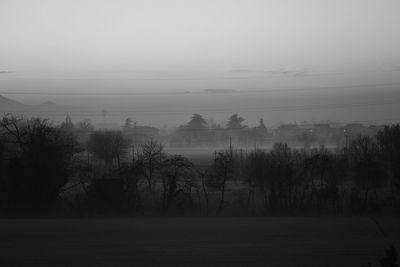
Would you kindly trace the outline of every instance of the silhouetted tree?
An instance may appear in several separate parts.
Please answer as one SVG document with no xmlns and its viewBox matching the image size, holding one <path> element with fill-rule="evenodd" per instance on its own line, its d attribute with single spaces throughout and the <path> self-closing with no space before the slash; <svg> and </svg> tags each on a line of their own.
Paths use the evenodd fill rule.
<svg viewBox="0 0 400 267">
<path fill-rule="evenodd" d="M 5 180 L 6 179 L 5 174 L 5 166 L 6 164 L 4 155 L 5 151 L 5 146 L 3 142 L 4 141 L 0 139 L 0 194 L 3 192 Z M 0 210 L 2 207 L 2 197 L 0 197 Z"/>
<path fill-rule="evenodd" d="M 156 175 L 160 173 L 162 165 L 166 155 L 163 151 L 163 146 L 153 141 L 148 141 L 139 146 L 138 159 L 138 164 L 141 164 L 143 169 L 143 175 L 147 182 L 149 191 L 152 192 L 152 184 L 154 183 Z"/>
<path fill-rule="evenodd" d="M 120 131 L 96 131 L 91 134 L 88 143 L 88 150 L 101 160 L 104 160 L 106 167 L 109 168 L 111 167 L 114 160 L 117 160 L 118 168 L 120 168 L 121 158 L 126 152 L 129 144 L 127 140 L 125 139 Z"/>
<path fill-rule="evenodd" d="M 3 132 L 3 140 L 8 144 L 6 153 L 8 158 L 7 171 L 7 175 L 4 179 L 3 196 L 6 202 L 5 206 L 14 211 L 28 211 L 32 212 L 40 210 L 46 210 L 54 205 L 58 198 L 61 190 L 68 181 L 69 176 L 71 172 L 70 165 L 74 154 L 78 152 L 76 141 L 72 135 L 52 126 L 47 120 L 37 119 L 28 119 L 18 118 L 8 115 L 3 117 L 0 123 L 1 132 Z"/>
<path fill-rule="evenodd" d="M 63 130 L 69 131 L 73 131 L 75 127 L 75 125 L 74 125 L 70 116 L 71 115 L 67 115 L 65 120 L 61 123 L 60 128 Z"/>
<path fill-rule="evenodd" d="M 396 124 L 398 125 L 386 126 L 382 130 L 378 132 L 377 137 L 378 144 L 382 153 L 383 158 L 385 165 L 387 173 L 392 183 L 396 187 L 398 195 L 400 192 L 400 124 Z"/>
<path fill-rule="evenodd" d="M 201 188 L 205 201 L 205 213 L 207 217 L 209 213 L 209 195 L 207 185 L 207 181 L 208 181 L 211 179 L 209 178 L 210 174 L 210 169 L 208 168 L 197 168 L 199 167 L 195 168 L 194 169 L 200 177 Z"/>
<path fill-rule="evenodd" d="M 376 198 L 377 196 L 377 189 L 383 185 L 384 181 L 382 165 L 379 159 L 379 151 L 378 147 L 376 143 L 373 139 L 367 136 L 359 136 L 351 141 L 349 147 L 348 153 L 351 167 L 354 172 L 355 178 L 354 180 L 357 186 L 363 190 L 364 190 L 364 209 L 369 199 L 369 197 L 371 192 L 375 193 Z"/>
<path fill-rule="evenodd" d="M 205 141 L 207 137 L 207 123 L 204 118 L 200 115 L 195 113 L 190 120 L 187 125 L 184 125 L 178 128 L 178 132 L 186 139 L 188 145 L 199 145 L 205 142 Z"/>
<path fill-rule="evenodd" d="M 339 186 L 341 185 L 344 174 L 343 171 L 343 161 L 335 157 L 330 151 L 323 147 L 318 148 L 320 149 L 314 149 L 306 159 L 309 177 L 311 185 L 311 203 L 320 215 L 321 212 L 328 212 L 331 206 L 336 205 L 339 198 Z"/>
<path fill-rule="evenodd" d="M 227 128 L 229 130 L 239 130 L 245 127 L 246 126 L 241 125 L 241 124 L 244 120 L 245 119 L 241 117 L 240 118 L 238 114 L 234 114 L 228 119 Z"/>
<path fill-rule="evenodd" d="M 231 179 L 234 173 L 234 166 L 232 154 L 229 150 L 224 152 L 218 152 L 215 158 L 213 169 L 213 174 L 209 176 L 208 185 L 219 190 L 221 195 L 218 207 L 216 213 L 217 216 L 221 213 L 225 203 L 225 199 L 226 183 L 229 179 Z"/>
<path fill-rule="evenodd" d="M 247 127 L 242 125 L 243 120 L 245 119 L 241 117 L 237 114 L 233 114 L 228 120 L 226 128 L 230 141 L 231 142 L 232 141 L 236 143 L 246 143 L 248 138 L 247 137 L 246 133 L 242 131 Z"/>
<path fill-rule="evenodd" d="M 174 199 L 182 190 L 179 186 L 179 182 L 185 178 L 187 180 L 193 165 L 188 159 L 180 155 L 171 155 L 166 158 L 162 163 L 162 170 L 161 177 L 163 188 L 163 206 L 166 210 L 169 206 L 169 205 Z"/>
<path fill-rule="evenodd" d="M 207 123 L 204 118 L 200 115 L 195 113 L 196 114 L 193 114 L 192 118 L 187 125 L 188 125 L 189 129 L 198 130 L 203 130 L 207 129 Z"/>
<path fill-rule="evenodd" d="M 267 172 L 267 155 L 265 151 L 255 149 L 246 157 L 244 167 L 244 174 L 245 180 L 248 186 L 248 191 L 247 206 L 249 210 L 250 208 L 253 214 L 255 211 L 255 206 L 256 188 L 258 188 L 262 191 L 264 196 L 264 200 L 266 199 L 267 195 L 267 187 L 266 189 L 267 184 L 265 179 Z M 263 202 L 267 203 L 267 201 Z"/>
<path fill-rule="evenodd" d="M 94 131 L 94 127 L 91 121 L 92 120 L 86 119 L 85 120 L 77 122 L 76 127 L 76 131 L 81 134 L 85 134 L 90 133 Z"/>
<path fill-rule="evenodd" d="M 269 207 L 272 212 L 276 212 L 280 200 L 284 200 L 289 195 L 284 193 L 289 192 L 289 185 L 291 185 L 294 175 L 294 166 L 292 163 L 291 150 L 286 143 L 276 143 L 268 158 L 268 173 L 267 180 L 269 191 L 268 199 Z"/>
<path fill-rule="evenodd" d="M 130 130 L 133 126 L 134 128 L 135 123 L 133 121 L 129 116 L 125 121 L 123 128 L 125 130 Z"/>
</svg>

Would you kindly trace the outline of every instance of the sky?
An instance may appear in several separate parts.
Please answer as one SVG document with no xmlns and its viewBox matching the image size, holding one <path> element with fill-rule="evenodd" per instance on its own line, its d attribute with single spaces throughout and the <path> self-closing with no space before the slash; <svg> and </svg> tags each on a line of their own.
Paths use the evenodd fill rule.
<svg viewBox="0 0 400 267">
<path fill-rule="evenodd" d="M 205 72 L 237 70 L 262 70 L 320 68 L 339 66 L 366 67 L 398 67 L 400 60 L 400 31 L 399 0 L 339 0 L 335 1 L 315 0 L 166 0 L 78 0 L 1 0 L 0 5 L 0 68 L 28 74 L 42 75 L 105 75 L 98 73 L 110 71 L 110 75 L 120 72 L 158 73 Z"/>
<path fill-rule="evenodd" d="M 317 88 L 382 84 L 400 84 L 400 15 L 400 1 L 394 0 L 170 0 L 0 0 L 0 93 L 17 93 L 11 97 L 18 100 L 35 103 L 50 100 L 65 104 L 67 97 L 19 95 L 19 92 L 53 93 L 174 92 L 197 92 L 209 89 L 246 91 L 258 91 L 274 89 Z M 286 105 L 298 105 L 289 101 Z"/>
</svg>

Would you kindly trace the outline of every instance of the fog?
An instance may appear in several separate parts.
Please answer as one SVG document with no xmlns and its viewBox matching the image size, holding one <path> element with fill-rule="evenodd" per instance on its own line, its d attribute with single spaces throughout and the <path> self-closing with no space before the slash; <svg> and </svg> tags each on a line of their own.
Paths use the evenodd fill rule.
<svg viewBox="0 0 400 267">
<path fill-rule="evenodd" d="M 263 118 L 268 127 L 281 123 L 318 122 L 324 121 L 341 122 L 353 122 L 358 121 L 368 124 L 378 124 L 398 121 L 400 97 L 399 85 L 394 78 L 391 83 L 368 83 L 358 84 L 339 80 L 345 76 L 337 73 L 330 78 L 314 76 L 321 81 L 307 84 L 307 77 L 281 77 L 280 83 L 276 82 L 273 86 L 261 86 L 271 81 L 265 78 L 252 79 L 250 74 L 229 74 L 231 78 L 200 79 L 130 80 L 50 80 L 40 81 L 9 79 L 3 78 L 1 81 L 7 91 L 1 92 L 4 96 L 29 105 L 36 105 L 49 101 L 55 104 L 37 111 L 30 111 L 27 115 L 47 117 L 56 121 L 64 120 L 66 115 L 70 114 L 73 120 L 91 119 L 95 123 L 104 122 L 121 125 L 128 116 L 140 124 L 171 128 L 186 123 L 194 112 L 201 114 L 207 119 L 214 118 L 215 122 L 224 125 L 230 115 L 238 113 L 246 119 L 245 124 L 251 126 L 258 124 L 259 119 Z M 289 82 L 298 80 L 298 87 L 290 87 Z M 15 113 L 26 111 L 26 108 L 16 108 Z M 142 90 L 129 90 L 129 83 L 134 87 Z M 163 88 L 171 88 L 166 92 Z M 8 112 L 7 108 L 0 111 Z"/>
<path fill-rule="evenodd" d="M 109 70 L 136 69 L 156 72 L 160 71 L 253 69 L 300 68 L 331 65 L 368 65 L 397 64 L 400 56 L 396 49 L 400 45 L 398 12 L 400 4 L 394 0 L 379 1 L 343 0 L 333 2 L 310 0 L 300 2 L 292 0 L 279 1 L 241 0 L 232 2 L 224 0 L 210 1 L 179 0 L 167 1 L 156 0 L 152 1 L 97 1 L 93 0 L 73 1 L 60 0 L 54 1 L 3 0 L 0 5 L 0 30 L 2 34 L 1 50 L 2 68 L 37 73 L 47 76 L 47 73 L 85 72 Z"/>
<path fill-rule="evenodd" d="M 0 232 L 0 266 L 341 266 L 398 266 L 398 248 L 400 233 L 400 0 L 0 0 Z"/>
<path fill-rule="evenodd" d="M 129 116 L 142 123 L 158 126 L 182 124 L 194 111 L 223 122 L 231 113 L 240 113 L 248 124 L 255 124 L 261 117 L 269 124 L 307 120 L 366 121 L 396 119 L 398 113 L 400 57 L 399 1 L 325 1 L 309 0 L 300 2 L 291 0 L 279 1 L 197 1 L 191 0 L 157 1 L 67 1 L 63 0 L 53 1 L 3 0 L 0 4 L 0 72 L 0 94 L 32 106 L 49 100 L 62 107 L 45 115 L 54 119 L 63 119 L 68 112 L 77 119 L 89 117 L 96 121 L 102 120 L 102 110 L 107 110 L 108 121 L 118 123 Z"/>
</svg>

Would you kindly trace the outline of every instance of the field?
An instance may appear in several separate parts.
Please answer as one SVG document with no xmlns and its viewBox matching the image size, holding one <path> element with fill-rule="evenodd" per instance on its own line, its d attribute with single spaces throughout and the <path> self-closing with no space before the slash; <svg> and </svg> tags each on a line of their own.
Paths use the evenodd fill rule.
<svg viewBox="0 0 400 267">
<path fill-rule="evenodd" d="M 375 267 L 390 242 L 398 241 L 400 236 L 400 217 L 381 217 L 376 219 L 379 223 L 368 217 L 266 217 L 250 218 L 224 217 L 222 218 L 150 218 L 128 219 L 60 219 L 38 220 L 30 219 L 12 220 L 14 219 L 0 220 L 0 266 L 308 266 L 359 266 L 371 261 Z"/>
<path fill-rule="evenodd" d="M 166 147 L 165 152 L 170 155 L 176 154 L 181 155 L 187 158 L 197 166 L 206 167 L 211 165 L 214 161 L 214 156 L 215 152 L 221 152 L 229 150 L 229 146 L 207 147 Z M 241 152 L 244 156 L 254 150 L 254 147 L 239 147 L 241 148 L 234 147 L 233 150 L 234 153 L 239 156 Z M 272 146 L 265 146 L 263 147 L 257 147 L 260 149 L 270 150 Z"/>
</svg>

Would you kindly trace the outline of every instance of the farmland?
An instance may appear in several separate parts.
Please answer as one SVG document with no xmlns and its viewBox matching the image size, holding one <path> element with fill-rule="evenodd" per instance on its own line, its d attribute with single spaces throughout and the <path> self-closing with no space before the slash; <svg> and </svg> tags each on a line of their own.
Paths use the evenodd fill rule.
<svg viewBox="0 0 400 267">
<path fill-rule="evenodd" d="M 0 221 L 0 266 L 247 266 L 358 266 L 370 262 L 375 266 L 379 266 L 378 261 L 383 254 L 389 243 L 400 240 L 400 217 L 380 217 L 373 219 L 365 217 L 221 217 L 219 218 L 148 218 L 126 219 L 55 219 L 43 220 L 25 219 L 17 220 L 9 219 Z"/>
</svg>

